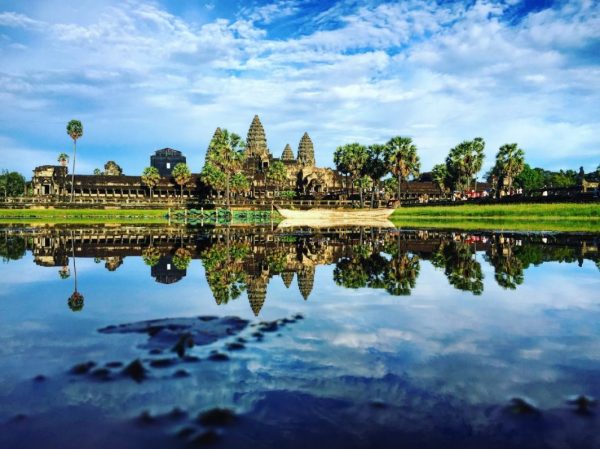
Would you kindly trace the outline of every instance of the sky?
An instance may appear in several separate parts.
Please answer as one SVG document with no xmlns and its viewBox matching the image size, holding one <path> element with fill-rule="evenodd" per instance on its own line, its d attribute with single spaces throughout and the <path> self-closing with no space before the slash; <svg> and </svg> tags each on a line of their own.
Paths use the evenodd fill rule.
<svg viewBox="0 0 600 449">
<path fill-rule="evenodd" d="M 155 150 L 168 146 L 183 151 L 193 172 L 200 172 L 208 143 L 217 125 L 245 136 L 255 113 L 261 117 L 271 152 L 278 158 L 287 142 L 295 151 L 305 130 L 313 139 L 318 166 L 332 166 L 332 154 L 337 146 L 356 141 L 365 144 L 384 143 L 394 135 L 410 136 L 418 147 L 424 172 L 445 159 L 449 149 L 464 140 L 482 136 L 486 142 L 486 170 L 502 144 L 518 142 L 531 166 L 593 170 L 600 164 L 600 1 L 556 1 L 479 1 L 277 0 L 273 1 L 181 0 L 142 1 L 134 0 L 45 0 L 0 1 L 0 168 L 20 171 L 28 178 L 36 165 L 55 164 L 59 152 L 71 152 L 72 143 L 66 133 L 66 123 L 73 118 L 83 121 L 84 135 L 78 142 L 77 173 L 89 173 L 114 159 L 128 175 L 139 175 Z"/>
</svg>

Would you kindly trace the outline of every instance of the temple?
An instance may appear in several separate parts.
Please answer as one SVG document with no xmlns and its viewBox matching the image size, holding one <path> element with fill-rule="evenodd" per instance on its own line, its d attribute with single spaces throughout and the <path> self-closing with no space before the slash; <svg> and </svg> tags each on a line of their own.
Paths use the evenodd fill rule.
<svg viewBox="0 0 600 449">
<path fill-rule="evenodd" d="M 35 168 L 31 182 L 26 186 L 34 203 L 51 203 L 67 199 L 73 192 L 76 203 L 85 204 L 96 203 L 123 206 L 160 204 L 182 202 L 190 206 L 200 205 L 217 206 L 223 202 L 223 197 L 201 181 L 199 173 L 192 173 L 191 179 L 184 187 L 183 192 L 172 175 L 174 167 L 180 163 L 186 163 L 186 158 L 181 151 L 171 148 L 164 148 L 155 151 L 150 157 L 150 165 L 158 170 L 161 178 L 151 191 L 140 176 L 126 175 L 116 161 L 108 161 L 104 167 L 104 171 L 93 175 L 75 174 L 73 185 L 66 165 L 43 165 Z M 295 155 L 289 142 L 283 149 L 280 157 L 275 157 L 269 148 L 266 133 L 259 116 L 255 115 L 247 133 L 242 172 L 250 183 L 250 192 L 238 193 L 232 205 L 261 207 L 276 198 L 280 201 L 285 200 L 275 192 L 287 191 L 293 193 L 294 201 L 300 206 L 320 205 L 325 206 L 352 206 L 352 200 L 356 201 L 357 194 L 351 195 L 352 190 L 348 177 L 336 170 L 317 166 L 313 141 L 307 132 L 300 137 Z M 415 201 L 443 199 L 447 194 L 428 178 L 417 181 L 403 183 L 402 190 L 403 200 Z M 270 167 L 276 163 L 282 163 L 285 173 L 285 180 L 275 185 L 268 176 Z M 221 128 L 216 128 L 213 139 L 221 133 Z M 384 196 L 378 194 L 379 202 L 387 200 Z"/>
</svg>

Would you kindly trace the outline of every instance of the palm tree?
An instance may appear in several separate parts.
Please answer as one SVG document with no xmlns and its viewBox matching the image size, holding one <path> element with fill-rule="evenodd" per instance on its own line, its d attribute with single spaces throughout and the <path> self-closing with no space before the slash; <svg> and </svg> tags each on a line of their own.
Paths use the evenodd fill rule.
<svg viewBox="0 0 600 449">
<path fill-rule="evenodd" d="M 432 179 L 438 186 L 442 191 L 446 191 L 448 175 L 447 165 L 443 164 L 435 164 L 432 170 Z"/>
<path fill-rule="evenodd" d="M 66 166 L 68 165 L 69 157 L 67 153 L 61 152 L 58 157 L 57 160 L 62 166 Z"/>
<path fill-rule="evenodd" d="M 407 180 L 409 176 L 418 176 L 420 167 L 420 160 L 417 152 L 417 148 L 412 142 L 412 138 L 397 136 L 390 139 L 386 145 L 386 161 L 390 170 L 397 178 L 398 183 L 397 188 L 397 198 L 400 203 L 401 197 L 401 184 L 403 180 Z"/>
<path fill-rule="evenodd" d="M 74 191 L 75 187 L 74 184 L 74 180 L 76 160 L 76 142 L 78 138 L 82 137 L 83 133 L 83 126 L 79 120 L 71 120 L 67 125 L 66 129 L 68 134 L 73 140 L 74 153 L 73 156 L 73 166 L 71 188 L 71 197 L 70 201 L 73 202 L 74 196 Z"/>
<path fill-rule="evenodd" d="M 160 179 L 160 175 L 158 169 L 155 167 L 146 167 L 143 171 L 141 179 L 144 184 L 149 187 L 150 193 L 150 197 L 153 198 L 153 189 L 158 183 Z"/>
<path fill-rule="evenodd" d="M 469 190 L 473 177 L 480 171 L 483 164 L 485 143 L 483 139 L 478 137 L 471 141 L 463 141 L 455 147 L 451 149 L 446 161 L 448 172 L 452 175 L 456 186 Z"/>
<path fill-rule="evenodd" d="M 267 174 L 267 180 L 275 186 L 275 192 L 277 196 L 280 188 L 284 186 L 287 180 L 287 174 L 284 162 L 278 161 L 274 161 L 269 167 Z"/>
<path fill-rule="evenodd" d="M 172 174 L 176 181 L 179 186 L 180 184 L 181 192 L 181 199 L 183 202 L 183 191 L 184 187 L 190 182 L 191 178 L 191 173 L 186 163 L 179 163 L 173 168 Z"/>
<path fill-rule="evenodd" d="M 354 191 L 354 185 L 364 168 L 368 158 L 367 150 L 365 146 L 356 142 L 354 143 L 346 144 L 337 148 L 334 154 L 334 160 L 337 166 L 349 174 L 351 178 L 352 191 Z M 363 201 L 363 188 L 359 186 L 361 199 L 361 208 Z"/>
<path fill-rule="evenodd" d="M 78 292 L 77 283 L 77 279 L 76 262 L 74 248 L 74 235 L 72 230 L 71 233 L 71 240 L 73 264 L 74 280 L 74 291 L 68 299 L 68 306 L 73 312 L 82 311 L 84 303 L 84 298 L 82 294 Z"/>
<path fill-rule="evenodd" d="M 238 134 L 232 133 L 223 128 L 219 133 L 215 132 L 208 149 L 205 163 L 209 163 L 224 174 L 227 205 L 230 209 L 230 188 L 232 176 L 239 172 L 242 168 L 245 157 L 243 150 L 245 144 Z"/>
<path fill-rule="evenodd" d="M 374 207 L 375 192 L 379 190 L 381 178 L 387 174 L 388 170 L 385 160 L 385 145 L 378 144 L 374 144 L 369 146 L 367 150 L 368 158 L 364 168 L 363 173 L 369 177 L 372 181 L 373 185 L 371 192 L 371 208 Z"/>
<path fill-rule="evenodd" d="M 508 180 L 508 190 L 511 191 L 513 180 L 520 174 L 524 167 L 525 163 L 524 158 L 525 154 L 523 150 L 519 148 L 517 143 L 512 143 L 501 146 L 496 156 L 496 170 L 501 177 Z"/>
</svg>

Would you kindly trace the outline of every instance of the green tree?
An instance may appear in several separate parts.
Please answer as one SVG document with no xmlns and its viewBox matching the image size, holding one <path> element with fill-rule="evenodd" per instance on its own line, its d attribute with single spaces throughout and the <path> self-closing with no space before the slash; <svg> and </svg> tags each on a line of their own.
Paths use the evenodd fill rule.
<svg viewBox="0 0 600 449">
<path fill-rule="evenodd" d="M 23 194 L 25 189 L 25 178 L 20 173 L 16 172 L 10 172 L 6 170 L 3 170 L 0 175 L 0 189 L 3 193 L 5 198 L 10 197 L 19 196 Z"/>
<path fill-rule="evenodd" d="M 267 174 L 267 181 L 275 186 L 275 190 L 276 196 L 279 192 L 279 189 L 285 186 L 287 179 L 287 173 L 284 162 L 278 161 L 274 161 L 269 167 Z"/>
<path fill-rule="evenodd" d="M 103 172 L 98 168 L 96 168 L 93 170 L 93 174 L 97 176 L 103 175 L 102 174 Z"/>
<path fill-rule="evenodd" d="M 178 248 L 175 253 L 172 259 L 174 266 L 179 270 L 186 270 L 191 262 L 191 252 L 184 248 Z"/>
<path fill-rule="evenodd" d="M 184 187 L 188 185 L 192 179 L 190 170 L 187 165 L 188 164 L 183 163 L 179 163 L 173 168 L 172 174 L 175 180 L 180 187 L 181 191 L 181 198 L 183 202 L 183 191 Z"/>
<path fill-rule="evenodd" d="M 0 255 L 3 262 L 8 262 L 12 260 L 19 260 L 25 255 L 26 251 L 26 240 L 22 237 L 13 236 L 9 237 L 6 233 L 3 239 L 0 239 Z"/>
<path fill-rule="evenodd" d="M 239 194 L 246 193 L 250 191 L 250 182 L 248 178 L 244 174 L 240 173 L 235 173 L 231 178 L 230 184 L 231 192 L 235 194 Z"/>
<path fill-rule="evenodd" d="M 437 164 L 433 166 L 432 173 L 432 179 L 444 193 L 447 189 L 448 185 L 448 179 L 449 175 L 448 170 L 446 164 Z"/>
<path fill-rule="evenodd" d="M 463 141 L 455 147 L 451 149 L 446 160 L 447 169 L 452 179 L 455 188 L 459 190 L 469 190 L 474 177 L 481 169 L 483 164 L 485 143 L 482 138 L 478 137 L 471 141 Z"/>
<path fill-rule="evenodd" d="M 153 189 L 158 183 L 161 177 L 157 168 L 150 166 L 151 167 L 146 167 L 143 171 L 141 178 L 143 184 L 149 187 L 150 193 L 150 197 L 153 198 Z"/>
<path fill-rule="evenodd" d="M 68 164 L 69 158 L 68 154 L 61 152 L 58 156 L 57 161 L 62 165 L 66 165 Z"/>
<path fill-rule="evenodd" d="M 350 193 L 349 188 L 349 184 L 348 180 L 350 173 L 348 166 L 349 153 L 347 150 L 346 146 L 338 146 L 334 152 L 333 158 L 336 170 L 346 177 L 346 194 L 349 195 Z"/>
<path fill-rule="evenodd" d="M 230 194 L 231 180 L 234 175 L 241 171 L 245 157 L 243 150 L 245 144 L 238 134 L 232 133 L 223 128 L 218 134 L 216 131 L 209 145 L 207 152 L 206 163 L 210 163 L 213 167 L 223 173 L 225 181 L 225 188 L 227 205 L 230 209 Z"/>
<path fill-rule="evenodd" d="M 368 147 L 367 151 L 368 157 L 363 170 L 363 174 L 369 177 L 372 181 L 373 187 L 371 190 L 371 207 L 374 208 L 375 192 L 379 191 L 382 177 L 383 177 L 388 173 L 388 169 L 385 158 L 385 145 L 377 144 L 373 144 Z"/>
<path fill-rule="evenodd" d="M 508 190 L 511 191 L 513 182 L 516 178 L 523 170 L 525 165 L 524 158 L 524 151 L 518 147 L 516 143 L 502 145 L 496 156 L 495 170 L 503 181 L 508 180 Z"/>
<path fill-rule="evenodd" d="M 346 144 L 336 149 L 334 155 L 334 161 L 338 167 L 338 165 L 350 175 L 351 179 L 352 190 L 354 191 L 354 185 L 359 177 L 361 176 L 368 158 L 367 148 L 365 146 L 355 142 L 355 143 Z M 362 207 L 364 203 L 363 198 L 363 188 L 360 186 L 360 202 Z"/>
<path fill-rule="evenodd" d="M 83 128 L 82 123 L 78 120 L 71 120 L 67 125 L 66 129 L 68 134 L 73 141 L 73 150 L 74 148 L 73 157 L 73 163 L 71 185 L 71 196 L 70 201 L 73 202 L 75 188 L 74 181 L 76 162 L 76 143 L 79 138 L 83 136 Z"/>
<path fill-rule="evenodd" d="M 527 192 L 542 189 L 545 184 L 545 179 L 544 170 L 540 168 L 531 168 L 528 164 L 524 164 L 523 169 L 515 179 L 515 184 L 523 189 Z"/>
<path fill-rule="evenodd" d="M 417 152 L 417 148 L 412 142 L 412 138 L 397 136 L 390 139 L 386 145 L 386 162 L 390 170 L 397 180 L 397 200 L 401 201 L 401 185 L 403 180 L 408 180 L 409 176 L 418 176 L 420 167 L 420 160 Z"/>
<path fill-rule="evenodd" d="M 200 175 L 200 178 L 202 182 L 210 187 L 217 192 L 217 194 L 225 191 L 226 185 L 226 175 L 211 163 L 207 162 L 204 166 Z"/>
<path fill-rule="evenodd" d="M 142 258 L 145 264 L 151 267 L 157 265 L 160 259 L 161 255 L 159 249 L 153 246 L 149 246 L 142 251 Z"/>
</svg>

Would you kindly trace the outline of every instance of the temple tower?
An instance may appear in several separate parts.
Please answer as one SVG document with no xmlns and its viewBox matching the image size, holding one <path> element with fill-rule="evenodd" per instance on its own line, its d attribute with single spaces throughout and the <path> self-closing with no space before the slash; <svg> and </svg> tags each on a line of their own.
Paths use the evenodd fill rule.
<svg viewBox="0 0 600 449">
<path fill-rule="evenodd" d="M 297 277 L 298 285 L 300 292 L 305 301 L 307 300 L 312 291 L 314 285 L 315 267 L 313 266 L 308 266 L 304 265 L 298 273 Z"/>
<path fill-rule="evenodd" d="M 209 144 L 205 157 L 205 162 L 207 162 L 213 145 L 216 140 L 221 137 L 222 133 L 221 127 L 217 127 Z"/>
<path fill-rule="evenodd" d="M 294 276 L 294 272 L 292 271 L 285 271 L 281 273 L 281 277 L 283 281 L 286 288 L 289 288 L 293 280 Z"/>
<path fill-rule="evenodd" d="M 315 166 L 314 147 L 312 141 L 307 133 L 305 132 L 300 141 L 298 149 L 298 162 L 303 166 Z"/>
<path fill-rule="evenodd" d="M 282 161 L 293 161 L 295 160 L 293 152 L 290 145 L 288 144 L 287 143 L 283 151 L 281 158 Z"/>
<path fill-rule="evenodd" d="M 258 316 L 261 309 L 265 301 L 267 293 L 267 287 L 268 279 L 261 277 L 256 278 L 252 278 L 249 282 L 247 286 L 247 292 L 250 305 L 253 312 L 255 316 Z"/>
<path fill-rule="evenodd" d="M 261 159 L 268 158 L 270 154 L 267 145 L 265 132 L 258 115 L 255 115 L 248 131 L 246 143 L 246 156 L 249 157 L 255 156 Z"/>
</svg>

